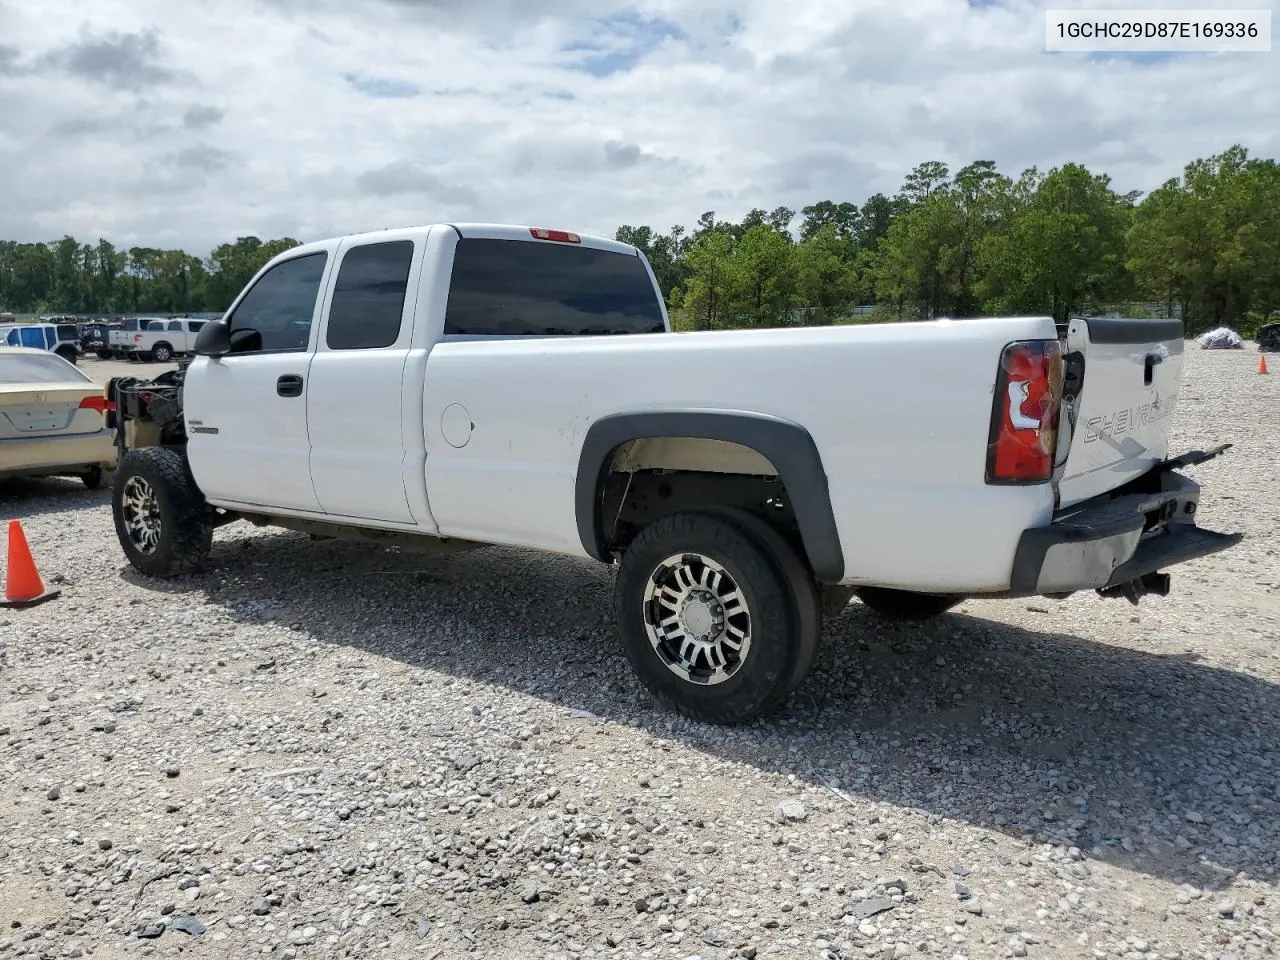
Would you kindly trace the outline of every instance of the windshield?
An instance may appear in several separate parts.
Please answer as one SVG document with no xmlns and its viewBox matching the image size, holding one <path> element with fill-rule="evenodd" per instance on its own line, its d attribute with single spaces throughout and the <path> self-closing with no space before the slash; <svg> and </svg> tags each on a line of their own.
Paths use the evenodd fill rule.
<svg viewBox="0 0 1280 960">
<path fill-rule="evenodd" d="M 91 382 L 90 378 L 85 375 L 74 366 L 55 354 L 36 354 L 0 352 L 0 385 L 9 385 L 33 383 L 68 383 Z"/>
</svg>

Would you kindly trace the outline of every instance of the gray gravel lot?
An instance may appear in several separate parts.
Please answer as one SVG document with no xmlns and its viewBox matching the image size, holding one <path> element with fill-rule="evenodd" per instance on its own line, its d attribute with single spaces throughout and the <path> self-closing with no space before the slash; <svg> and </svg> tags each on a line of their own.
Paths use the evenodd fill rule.
<svg viewBox="0 0 1280 960">
<path fill-rule="evenodd" d="M 735 730 L 690 724 L 654 708 L 631 674 L 612 634 L 610 571 L 598 565 L 503 548 L 437 559 L 234 525 L 218 532 L 211 573 L 176 583 L 148 583 L 127 568 L 115 539 L 106 495 L 63 480 L 0 483 L 3 514 L 21 518 L 45 579 L 64 590 L 60 600 L 26 611 L 0 611 L 0 956 L 539 957 L 930 957 L 1235 958 L 1275 956 L 1280 928 L 1280 593 L 1280 375 L 1258 376 L 1256 351 L 1203 352 L 1192 346 L 1175 432 L 1180 450 L 1233 440 L 1229 454 L 1192 472 L 1206 487 L 1201 523 L 1249 535 L 1237 549 L 1175 570 L 1173 596 L 1131 605 L 1086 594 L 1059 601 L 971 602 L 923 627 L 892 627 L 856 602 L 832 623 L 816 673 L 778 719 Z"/>
</svg>

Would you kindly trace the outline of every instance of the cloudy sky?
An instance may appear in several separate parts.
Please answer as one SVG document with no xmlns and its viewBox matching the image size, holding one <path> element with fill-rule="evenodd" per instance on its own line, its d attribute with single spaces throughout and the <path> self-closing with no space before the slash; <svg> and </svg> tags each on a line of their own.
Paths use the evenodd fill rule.
<svg viewBox="0 0 1280 960">
<path fill-rule="evenodd" d="M 751 208 L 850 200 L 897 190 L 906 172 L 919 161 L 992 159 L 1009 172 L 1078 160 L 1110 173 L 1120 189 L 1147 189 L 1178 173 L 1187 161 L 1241 142 L 1255 154 L 1280 156 L 1280 53 L 1128 57 L 1045 53 L 1044 3 L 1012 0 L 163 0 L 0 0 L 0 239 L 109 238 L 123 245 L 182 246 L 196 254 L 237 235 L 318 237 L 447 219 L 528 223 L 611 235 L 618 223 L 692 224 L 705 209 L 735 219 Z M 1273 9 L 1265 0 L 1238 0 L 1229 6 Z M 1134 0 L 1090 6 L 1151 6 Z"/>
</svg>

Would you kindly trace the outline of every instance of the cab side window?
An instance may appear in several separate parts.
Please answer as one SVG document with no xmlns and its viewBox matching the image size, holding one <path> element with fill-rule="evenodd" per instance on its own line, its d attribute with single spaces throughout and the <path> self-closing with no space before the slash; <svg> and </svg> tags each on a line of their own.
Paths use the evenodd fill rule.
<svg viewBox="0 0 1280 960">
<path fill-rule="evenodd" d="M 358 246 L 346 251 L 339 268 L 326 329 L 326 345 L 332 350 L 385 348 L 395 344 L 400 334 L 408 280 L 414 249 L 413 241 L 392 241 Z"/>
<path fill-rule="evenodd" d="M 247 293 L 231 314 L 228 321 L 233 353 L 300 352 L 308 348 L 312 322 L 327 259 L 325 251 L 285 260 L 264 274 Z"/>
</svg>

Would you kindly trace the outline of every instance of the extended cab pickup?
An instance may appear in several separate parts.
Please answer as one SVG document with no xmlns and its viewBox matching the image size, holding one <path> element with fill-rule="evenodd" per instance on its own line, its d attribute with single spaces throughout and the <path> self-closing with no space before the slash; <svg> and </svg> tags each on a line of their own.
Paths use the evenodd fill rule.
<svg viewBox="0 0 1280 960">
<path fill-rule="evenodd" d="M 795 329 L 673 333 L 651 268 L 634 246 L 539 228 L 445 224 L 335 239 L 297 247 L 273 259 L 195 343 L 196 358 L 167 389 L 114 386 L 123 457 L 115 479 L 113 510 L 120 543 L 133 567 L 157 578 L 198 570 L 208 558 L 214 527 L 238 519 L 319 534 L 438 549 L 508 544 L 617 563 L 615 614 L 623 646 L 642 682 L 663 703 L 702 720 L 737 723 L 776 708 L 805 679 L 817 652 L 823 617 L 857 597 L 885 616 L 917 620 L 942 613 L 966 597 L 1065 596 L 1085 589 L 1132 600 L 1169 590 L 1168 566 L 1225 549 L 1240 538 L 1196 526 L 1199 485 L 1178 472 L 1225 449 L 1168 457 L 1169 429 L 1181 378 L 1184 341 L 1179 321 L 1075 318 L 1060 329 L 1046 316 Z"/>
</svg>

